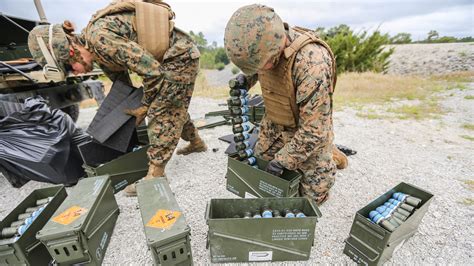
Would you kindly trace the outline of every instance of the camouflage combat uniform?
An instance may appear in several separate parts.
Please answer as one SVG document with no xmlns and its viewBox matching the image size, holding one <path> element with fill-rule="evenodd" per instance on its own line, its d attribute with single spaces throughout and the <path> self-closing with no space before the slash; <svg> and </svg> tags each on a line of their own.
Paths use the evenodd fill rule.
<svg viewBox="0 0 474 266">
<path fill-rule="evenodd" d="M 299 111 L 298 128 L 291 128 L 278 125 L 264 117 L 260 124 L 261 128 L 258 141 L 255 148 L 256 155 L 267 160 L 275 159 L 284 167 L 291 170 L 299 170 L 304 174 L 300 186 L 300 193 L 311 198 L 320 203 L 326 199 L 329 189 L 334 185 L 336 167 L 332 158 L 333 144 L 333 137 L 332 101 L 330 95 L 332 79 L 332 62 L 329 52 L 319 44 L 312 43 L 303 47 L 297 54 L 292 70 L 292 78 L 296 92 L 296 99 Z M 287 34 L 291 42 L 300 34 L 290 29 Z M 251 85 L 255 84 L 258 79 L 257 75 L 247 77 Z"/>
<path fill-rule="evenodd" d="M 199 52 L 190 37 L 181 31 L 174 29 L 170 38 L 170 47 L 165 54 L 161 64 L 148 52 L 138 44 L 138 37 L 133 25 L 135 12 L 124 12 L 103 17 L 94 22 L 87 31 L 83 32 L 79 39 L 85 43 L 85 47 L 94 54 L 94 59 L 111 79 L 119 78 L 128 80 L 128 70 L 136 73 L 143 78 L 144 92 L 142 104 L 149 107 L 147 115 L 149 119 L 148 130 L 151 146 L 148 151 L 149 162 L 155 165 L 166 164 L 171 157 L 180 137 L 187 141 L 191 141 L 196 138 L 197 130 L 193 124 L 187 111 L 194 88 L 194 84 L 199 68 Z"/>
</svg>

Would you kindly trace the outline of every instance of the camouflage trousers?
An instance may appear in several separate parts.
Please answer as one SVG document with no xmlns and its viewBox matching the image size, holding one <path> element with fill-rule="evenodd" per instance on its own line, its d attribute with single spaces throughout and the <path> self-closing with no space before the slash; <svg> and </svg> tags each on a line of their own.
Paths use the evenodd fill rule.
<svg viewBox="0 0 474 266">
<path fill-rule="evenodd" d="M 298 170 L 303 176 L 299 187 L 300 195 L 310 198 L 316 201 L 316 203 L 320 204 L 327 200 L 329 191 L 335 181 L 336 167 L 332 157 L 332 153 L 333 145 L 331 144 L 324 148 L 317 154 L 308 158 L 308 160 L 303 163 Z M 266 134 L 260 134 L 258 142 L 255 148 L 255 155 L 268 161 L 273 160 L 275 154 L 286 144 L 280 136 L 274 140 L 270 140 L 264 137 Z M 266 150 L 263 150 L 262 147 L 270 147 Z M 269 141 L 273 143 L 264 143 Z"/>
<path fill-rule="evenodd" d="M 192 83 L 184 83 L 162 79 L 158 85 L 157 95 L 149 107 L 147 115 L 148 119 L 148 134 L 150 142 L 150 147 L 147 152 L 150 164 L 163 165 L 169 161 L 181 137 L 184 141 L 191 141 L 198 136 L 198 131 L 191 120 L 188 110 L 194 88 L 194 81 L 197 75 L 199 67 L 199 59 L 194 59 L 180 64 L 172 63 L 172 72 L 178 72 L 182 71 L 188 74 L 195 73 Z M 167 67 L 164 63 L 163 67 Z"/>
</svg>

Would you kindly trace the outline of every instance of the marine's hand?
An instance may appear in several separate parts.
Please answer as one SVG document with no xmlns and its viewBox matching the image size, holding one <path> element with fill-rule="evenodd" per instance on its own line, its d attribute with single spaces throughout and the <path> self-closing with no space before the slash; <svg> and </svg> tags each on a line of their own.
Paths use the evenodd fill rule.
<svg viewBox="0 0 474 266">
<path fill-rule="evenodd" d="M 248 82 L 246 76 L 243 74 L 238 74 L 238 75 L 230 80 L 229 81 L 229 85 L 231 88 L 242 89 L 248 90 Z"/>
<path fill-rule="evenodd" d="M 272 174 L 276 176 L 281 176 L 283 172 L 284 168 L 279 162 L 275 160 L 271 160 L 268 164 L 265 170 L 267 172 Z"/>
<path fill-rule="evenodd" d="M 136 126 L 140 125 L 143 121 L 147 114 L 148 108 L 147 106 L 141 106 L 135 109 L 125 109 L 124 112 L 129 115 L 137 117 L 136 118 Z"/>
</svg>

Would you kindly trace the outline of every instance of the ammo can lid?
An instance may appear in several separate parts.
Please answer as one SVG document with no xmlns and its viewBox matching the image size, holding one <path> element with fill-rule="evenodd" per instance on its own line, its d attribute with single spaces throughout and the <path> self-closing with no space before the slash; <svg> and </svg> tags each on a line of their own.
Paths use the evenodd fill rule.
<svg viewBox="0 0 474 266">
<path fill-rule="evenodd" d="M 101 196 L 110 185 L 109 175 L 102 176 L 87 178 L 80 180 L 66 199 L 60 206 L 43 228 L 37 235 L 37 239 L 44 240 L 53 239 L 60 236 L 70 235 L 78 231 L 83 230 L 88 221 L 91 217 L 90 213 L 94 213 L 95 209 L 99 203 Z"/>
<path fill-rule="evenodd" d="M 190 230 L 186 223 L 185 217 L 178 204 L 166 178 L 156 178 L 149 180 L 143 180 L 137 184 L 137 190 L 139 205 L 148 246 L 161 246 L 187 236 L 189 234 Z"/>
</svg>

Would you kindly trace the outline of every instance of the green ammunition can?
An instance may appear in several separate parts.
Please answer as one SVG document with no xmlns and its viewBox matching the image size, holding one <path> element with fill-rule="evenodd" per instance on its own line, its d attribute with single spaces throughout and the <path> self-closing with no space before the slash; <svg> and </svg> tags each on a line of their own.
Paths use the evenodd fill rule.
<svg viewBox="0 0 474 266">
<path fill-rule="evenodd" d="M 385 262 L 390 259 L 394 251 L 401 247 L 405 241 L 415 233 L 433 198 L 432 194 L 418 187 L 402 182 L 361 209 L 356 213 L 349 236 L 345 241 L 346 244 L 343 253 L 347 255 L 358 264 L 373 265 L 381 265 Z M 367 218 L 370 212 L 386 202 L 390 198 L 394 192 L 401 192 L 412 195 L 422 200 L 420 206 L 407 219 L 391 232 L 372 222 Z"/>
<path fill-rule="evenodd" d="M 226 176 L 227 180 L 226 186 L 229 191 L 243 198 L 283 197 L 297 197 L 300 180 L 302 176 L 299 172 L 287 170 L 284 171 L 281 177 L 276 176 L 262 170 L 260 169 L 265 169 L 268 162 L 260 158 L 254 157 L 258 160 L 256 164 L 259 168 L 255 168 L 245 162 L 240 161 L 233 155 L 228 157 L 228 163 Z"/>
<path fill-rule="evenodd" d="M 153 179 L 140 181 L 137 185 L 137 194 L 148 247 L 153 255 L 154 265 L 193 265 L 190 239 L 190 228 L 187 224 L 184 215 L 177 202 L 166 178 L 155 178 Z"/>
<path fill-rule="evenodd" d="M 16 220 L 20 214 L 24 213 L 26 209 L 35 206 L 37 201 L 48 197 L 52 197 L 49 203 L 44 209 L 31 223 L 23 234 L 10 238 L 6 238 L 0 239 L 0 265 L 46 265 L 52 261 L 52 258 L 45 247 L 35 237 L 36 233 L 43 227 L 67 196 L 64 186 L 53 186 L 35 190 L 29 195 L 8 214 L 0 223 L 0 232 L 6 228 L 11 227 L 21 226 L 24 222 Z"/>
<path fill-rule="evenodd" d="M 94 168 L 95 167 L 85 166 L 88 176 L 92 176 L 109 175 L 114 193 L 118 193 L 130 184 L 132 184 L 141 179 L 145 176 L 148 170 L 148 160 L 147 153 L 148 145 L 139 149 L 119 157 L 111 161 Z"/>
<path fill-rule="evenodd" d="M 314 240 L 314 236 L 317 220 L 322 216 L 314 202 L 306 198 L 260 198 L 258 199 L 211 199 L 206 208 L 206 218 L 209 229 L 207 246 L 210 250 L 211 260 L 214 263 L 243 262 L 274 261 L 287 261 L 308 260 Z M 302 210 L 307 216 L 303 218 L 269 218 L 265 219 L 245 218 L 233 218 L 236 213 L 244 213 L 250 210 L 258 209 L 264 205 L 274 210 L 295 209 Z"/>
<path fill-rule="evenodd" d="M 110 180 L 108 176 L 99 176 L 80 180 L 68 197 L 55 212 L 52 217 L 36 236 L 46 247 L 48 251 L 58 264 L 69 264 L 84 263 L 90 265 L 100 265 L 103 259 L 119 213 L 119 210 L 114 195 Z"/>
</svg>

